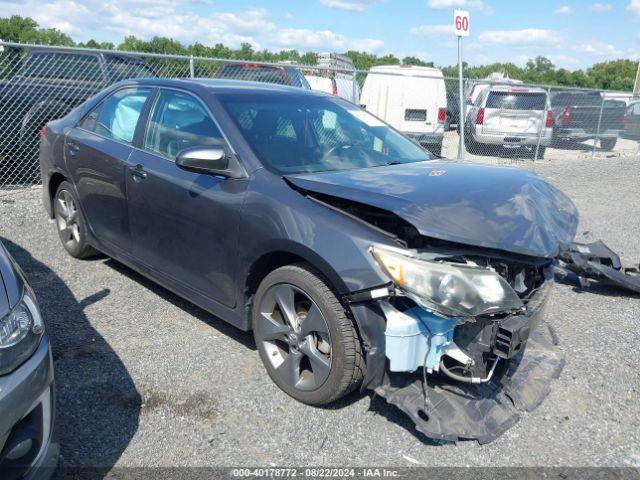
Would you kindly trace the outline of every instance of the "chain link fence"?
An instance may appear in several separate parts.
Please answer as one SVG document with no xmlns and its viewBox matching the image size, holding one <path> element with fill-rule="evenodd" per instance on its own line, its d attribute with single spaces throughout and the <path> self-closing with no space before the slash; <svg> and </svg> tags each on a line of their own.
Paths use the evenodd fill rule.
<svg viewBox="0 0 640 480">
<path fill-rule="evenodd" d="M 120 80 L 145 77 L 234 79 L 273 83 L 316 90 L 339 96 L 368 110 L 431 151 L 444 157 L 495 163 L 513 163 L 527 161 L 556 161 L 597 156 L 640 156 L 640 99 L 630 93 L 531 85 L 512 80 L 465 80 L 463 107 L 461 112 L 457 78 L 444 78 L 438 69 L 404 66 L 375 67 L 370 71 L 355 70 L 346 66 L 315 66 L 152 54 L 146 53 L 34 46 L 0 42 L 0 189 L 10 190 L 40 183 L 38 159 L 39 133 L 47 122 L 63 116 L 75 107 L 104 88 Z"/>
</svg>

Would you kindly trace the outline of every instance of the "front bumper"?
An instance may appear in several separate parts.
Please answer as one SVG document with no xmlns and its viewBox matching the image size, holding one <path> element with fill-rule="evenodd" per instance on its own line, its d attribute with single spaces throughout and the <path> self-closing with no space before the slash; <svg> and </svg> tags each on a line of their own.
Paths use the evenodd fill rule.
<svg viewBox="0 0 640 480">
<path fill-rule="evenodd" d="M 531 411 L 541 404 L 550 391 L 550 380 L 558 378 L 564 366 L 564 357 L 558 348 L 552 332 L 543 321 L 544 309 L 552 287 L 552 280 L 547 280 L 546 284 L 528 302 L 526 314 L 509 316 L 497 322 L 499 327 L 506 327 L 518 324 L 510 347 L 495 341 L 487 345 L 487 353 L 500 357 L 499 368 L 488 383 L 472 384 L 456 382 L 443 375 L 427 375 L 426 385 L 421 371 L 414 373 L 391 373 L 388 367 L 382 367 L 384 359 L 384 340 L 372 343 L 371 339 L 380 334 L 380 320 L 367 322 L 369 330 L 363 335 L 367 349 L 367 375 L 365 385 L 403 411 L 413 420 L 417 429 L 428 437 L 442 441 L 476 440 L 480 443 L 489 443 L 519 421 L 522 411 Z M 363 307 L 353 313 L 360 324 L 363 320 Z M 375 309 L 371 309 L 369 320 L 376 317 Z M 372 372 L 368 371 L 372 360 Z"/>
<path fill-rule="evenodd" d="M 53 382 L 53 366 L 48 335 L 45 333 L 37 350 L 27 362 L 10 374 L 0 377 L 0 477 L 4 480 L 22 479 L 37 480 L 49 478 L 57 465 L 58 449 L 54 434 L 55 402 Z M 18 446 L 31 439 L 31 447 L 17 454 Z"/>
</svg>

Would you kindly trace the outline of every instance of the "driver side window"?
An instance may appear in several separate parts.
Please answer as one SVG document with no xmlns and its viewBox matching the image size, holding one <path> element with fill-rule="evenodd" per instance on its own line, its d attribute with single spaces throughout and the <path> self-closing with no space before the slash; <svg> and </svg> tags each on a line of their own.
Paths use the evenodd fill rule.
<svg viewBox="0 0 640 480">
<path fill-rule="evenodd" d="M 217 126 L 201 102 L 189 94 L 170 90 L 161 90 L 151 115 L 145 138 L 145 149 L 153 151 L 173 160 L 181 150 L 191 147 L 204 146 L 224 145 L 224 140 Z"/>
</svg>

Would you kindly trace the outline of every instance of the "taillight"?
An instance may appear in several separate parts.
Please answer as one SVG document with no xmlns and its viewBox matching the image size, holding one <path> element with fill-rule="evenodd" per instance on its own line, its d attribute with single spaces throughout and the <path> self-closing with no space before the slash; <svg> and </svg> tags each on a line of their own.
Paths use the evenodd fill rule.
<svg viewBox="0 0 640 480">
<path fill-rule="evenodd" d="M 38 138 L 43 138 L 46 134 L 46 126 L 43 126 L 38 133 Z"/>
<path fill-rule="evenodd" d="M 545 126 L 548 128 L 553 127 L 554 123 L 553 111 L 549 110 L 548 109 L 546 117 L 546 121 Z"/>
<path fill-rule="evenodd" d="M 438 113 L 438 122 L 440 123 L 444 123 L 446 120 L 446 109 L 444 108 L 439 108 Z"/>
<path fill-rule="evenodd" d="M 484 121 L 484 115 L 485 111 L 484 108 L 479 108 L 476 118 L 476 125 L 483 125 Z"/>
<path fill-rule="evenodd" d="M 563 111 L 562 116 L 562 124 L 567 126 L 570 122 L 571 118 L 572 110 L 570 107 L 566 107 Z"/>
<path fill-rule="evenodd" d="M 337 85 L 333 85 L 332 89 L 332 93 L 335 97 L 336 95 L 337 97 L 338 93 Z"/>
</svg>

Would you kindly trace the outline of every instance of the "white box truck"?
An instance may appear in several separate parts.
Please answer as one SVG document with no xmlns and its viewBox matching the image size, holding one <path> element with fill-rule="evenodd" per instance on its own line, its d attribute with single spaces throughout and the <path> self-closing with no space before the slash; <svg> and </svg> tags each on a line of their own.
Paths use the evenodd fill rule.
<svg viewBox="0 0 640 480">
<path fill-rule="evenodd" d="M 447 104 L 446 88 L 442 72 L 436 68 L 406 65 L 374 66 L 366 77 L 360 98 L 360 103 L 365 109 L 383 120 L 433 153 L 441 155 L 446 118 Z"/>
</svg>

